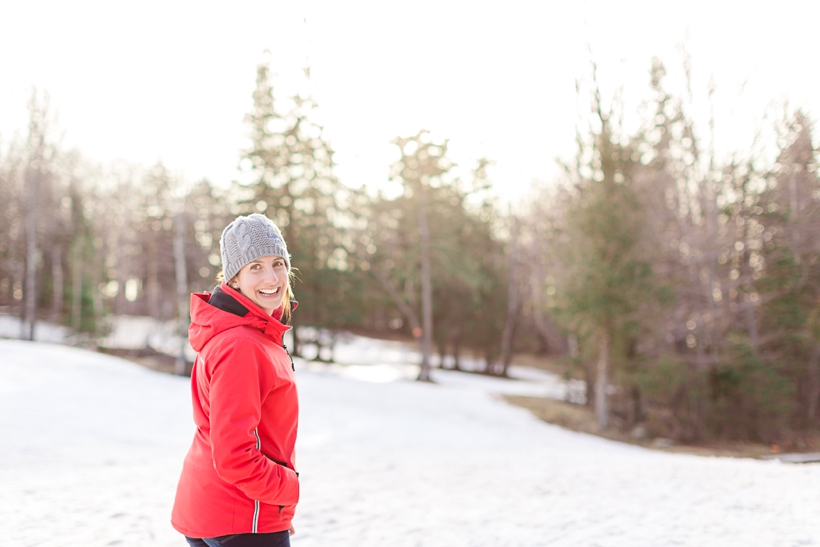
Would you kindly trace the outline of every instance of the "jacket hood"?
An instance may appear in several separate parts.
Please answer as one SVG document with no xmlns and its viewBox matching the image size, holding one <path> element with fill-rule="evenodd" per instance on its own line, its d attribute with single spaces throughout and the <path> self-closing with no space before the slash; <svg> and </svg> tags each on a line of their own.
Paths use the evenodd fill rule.
<svg viewBox="0 0 820 547">
<path fill-rule="evenodd" d="M 223 282 L 218 289 L 233 298 L 248 311 L 243 317 L 216 307 L 209 302 L 212 296 L 209 292 L 191 294 L 191 323 L 189 327 L 189 340 L 192 348 L 198 353 L 215 336 L 229 329 L 240 327 L 249 327 L 259 330 L 278 344 L 282 345 L 282 336 L 292 328 L 280 322 L 281 310 L 276 310 L 272 316 L 267 315 L 264 311 L 246 297 Z"/>
</svg>

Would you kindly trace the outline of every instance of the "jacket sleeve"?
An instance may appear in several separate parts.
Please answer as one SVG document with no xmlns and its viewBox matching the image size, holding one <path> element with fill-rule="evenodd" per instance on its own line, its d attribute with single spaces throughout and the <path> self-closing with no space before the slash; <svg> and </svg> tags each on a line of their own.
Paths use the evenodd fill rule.
<svg viewBox="0 0 820 547">
<path fill-rule="evenodd" d="M 296 472 L 267 458 L 260 450 L 257 428 L 260 423 L 263 391 L 271 386 L 262 386 L 261 367 L 271 362 L 267 352 L 252 340 L 242 339 L 224 344 L 215 355 L 210 383 L 210 432 L 214 467 L 220 478 L 237 487 L 251 499 L 274 505 L 292 505 L 297 503 L 299 495 L 299 484 Z"/>
</svg>

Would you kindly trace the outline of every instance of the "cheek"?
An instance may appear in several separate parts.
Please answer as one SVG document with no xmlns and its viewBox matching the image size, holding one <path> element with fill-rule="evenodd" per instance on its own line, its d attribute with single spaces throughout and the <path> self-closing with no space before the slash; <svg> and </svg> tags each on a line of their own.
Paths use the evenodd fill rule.
<svg viewBox="0 0 820 547">
<path fill-rule="evenodd" d="M 237 279 L 237 283 L 239 287 L 243 292 L 252 291 L 254 283 L 252 272 L 243 272 Z"/>
</svg>

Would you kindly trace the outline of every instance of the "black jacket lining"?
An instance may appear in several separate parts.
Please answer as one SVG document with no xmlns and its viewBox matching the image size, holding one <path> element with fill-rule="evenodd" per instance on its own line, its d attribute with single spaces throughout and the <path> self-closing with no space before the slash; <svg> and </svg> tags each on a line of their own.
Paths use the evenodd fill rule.
<svg viewBox="0 0 820 547">
<path fill-rule="evenodd" d="M 220 287 L 216 287 L 210 297 L 208 303 L 219 309 L 238 316 L 243 317 L 250 311 L 246 308 L 230 295 L 220 290 Z"/>
<path fill-rule="evenodd" d="M 208 303 L 219 309 L 233 314 L 238 316 L 243 317 L 250 311 L 241 304 L 232 296 L 222 291 L 218 285 L 208 299 Z M 295 300 L 290 302 L 291 312 L 295 309 L 298 304 Z"/>
</svg>

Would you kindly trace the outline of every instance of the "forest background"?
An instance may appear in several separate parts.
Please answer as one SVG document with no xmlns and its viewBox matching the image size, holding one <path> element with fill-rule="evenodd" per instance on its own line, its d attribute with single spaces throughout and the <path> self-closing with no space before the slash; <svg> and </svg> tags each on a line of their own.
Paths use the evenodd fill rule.
<svg viewBox="0 0 820 547">
<path fill-rule="evenodd" d="M 130 314 L 186 323 L 188 293 L 210 289 L 219 266 L 218 240 L 223 227 L 238 214 L 265 213 L 282 228 L 298 271 L 295 290 L 300 306 L 295 325 L 333 334 L 347 330 L 418 340 L 423 357 L 420 379 L 427 379 L 430 365 L 458 368 L 464 355 L 480 355 L 486 374 L 504 375 L 515 353 L 550 355 L 569 375 L 586 381 L 586 403 L 595 407 L 599 427 L 633 430 L 639 425 L 654 435 L 690 442 L 724 439 L 759 441 L 802 448 L 820 427 L 820 254 L 818 215 L 817 141 L 809 113 L 778 102 L 744 148 L 725 155 L 716 149 L 715 115 L 695 117 L 695 104 L 713 104 L 714 84 L 698 95 L 691 84 L 691 60 L 684 51 L 680 65 L 685 86 L 668 85 L 667 67 L 657 58 L 646 67 L 648 84 L 639 110 L 628 109 L 623 90 L 603 94 L 594 54 L 587 57 L 587 74 L 576 83 L 576 103 L 584 114 L 577 126 L 574 153 L 559 159 L 555 181 L 534 184 L 518 203 L 501 199 L 488 173 L 494 158 L 478 156 L 458 166 L 450 154 L 451 141 L 425 130 L 395 136 L 389 174 L 391 193 L 341 182 L 311 85 L 310 64 L 304 64 L 304 85 L 296 92 L 278 92 L 270 63 L 259 63 L 245 124 L 250 144 L 241 151 L 238 173 L 230 187 L 204 179 L 190 181 L 159 162 L 151 167 L 131 162 L 99 163 L 62 144 L 61 130 L 46 92 L 30 91 L 27 130 L 1 142 L 0 164 L 0 312 L 22 317 L 23 337 L 31 337 L 36 321 L 62 322 L 92 341 L 105 333 L 107 316 Z"/>
</svg>

